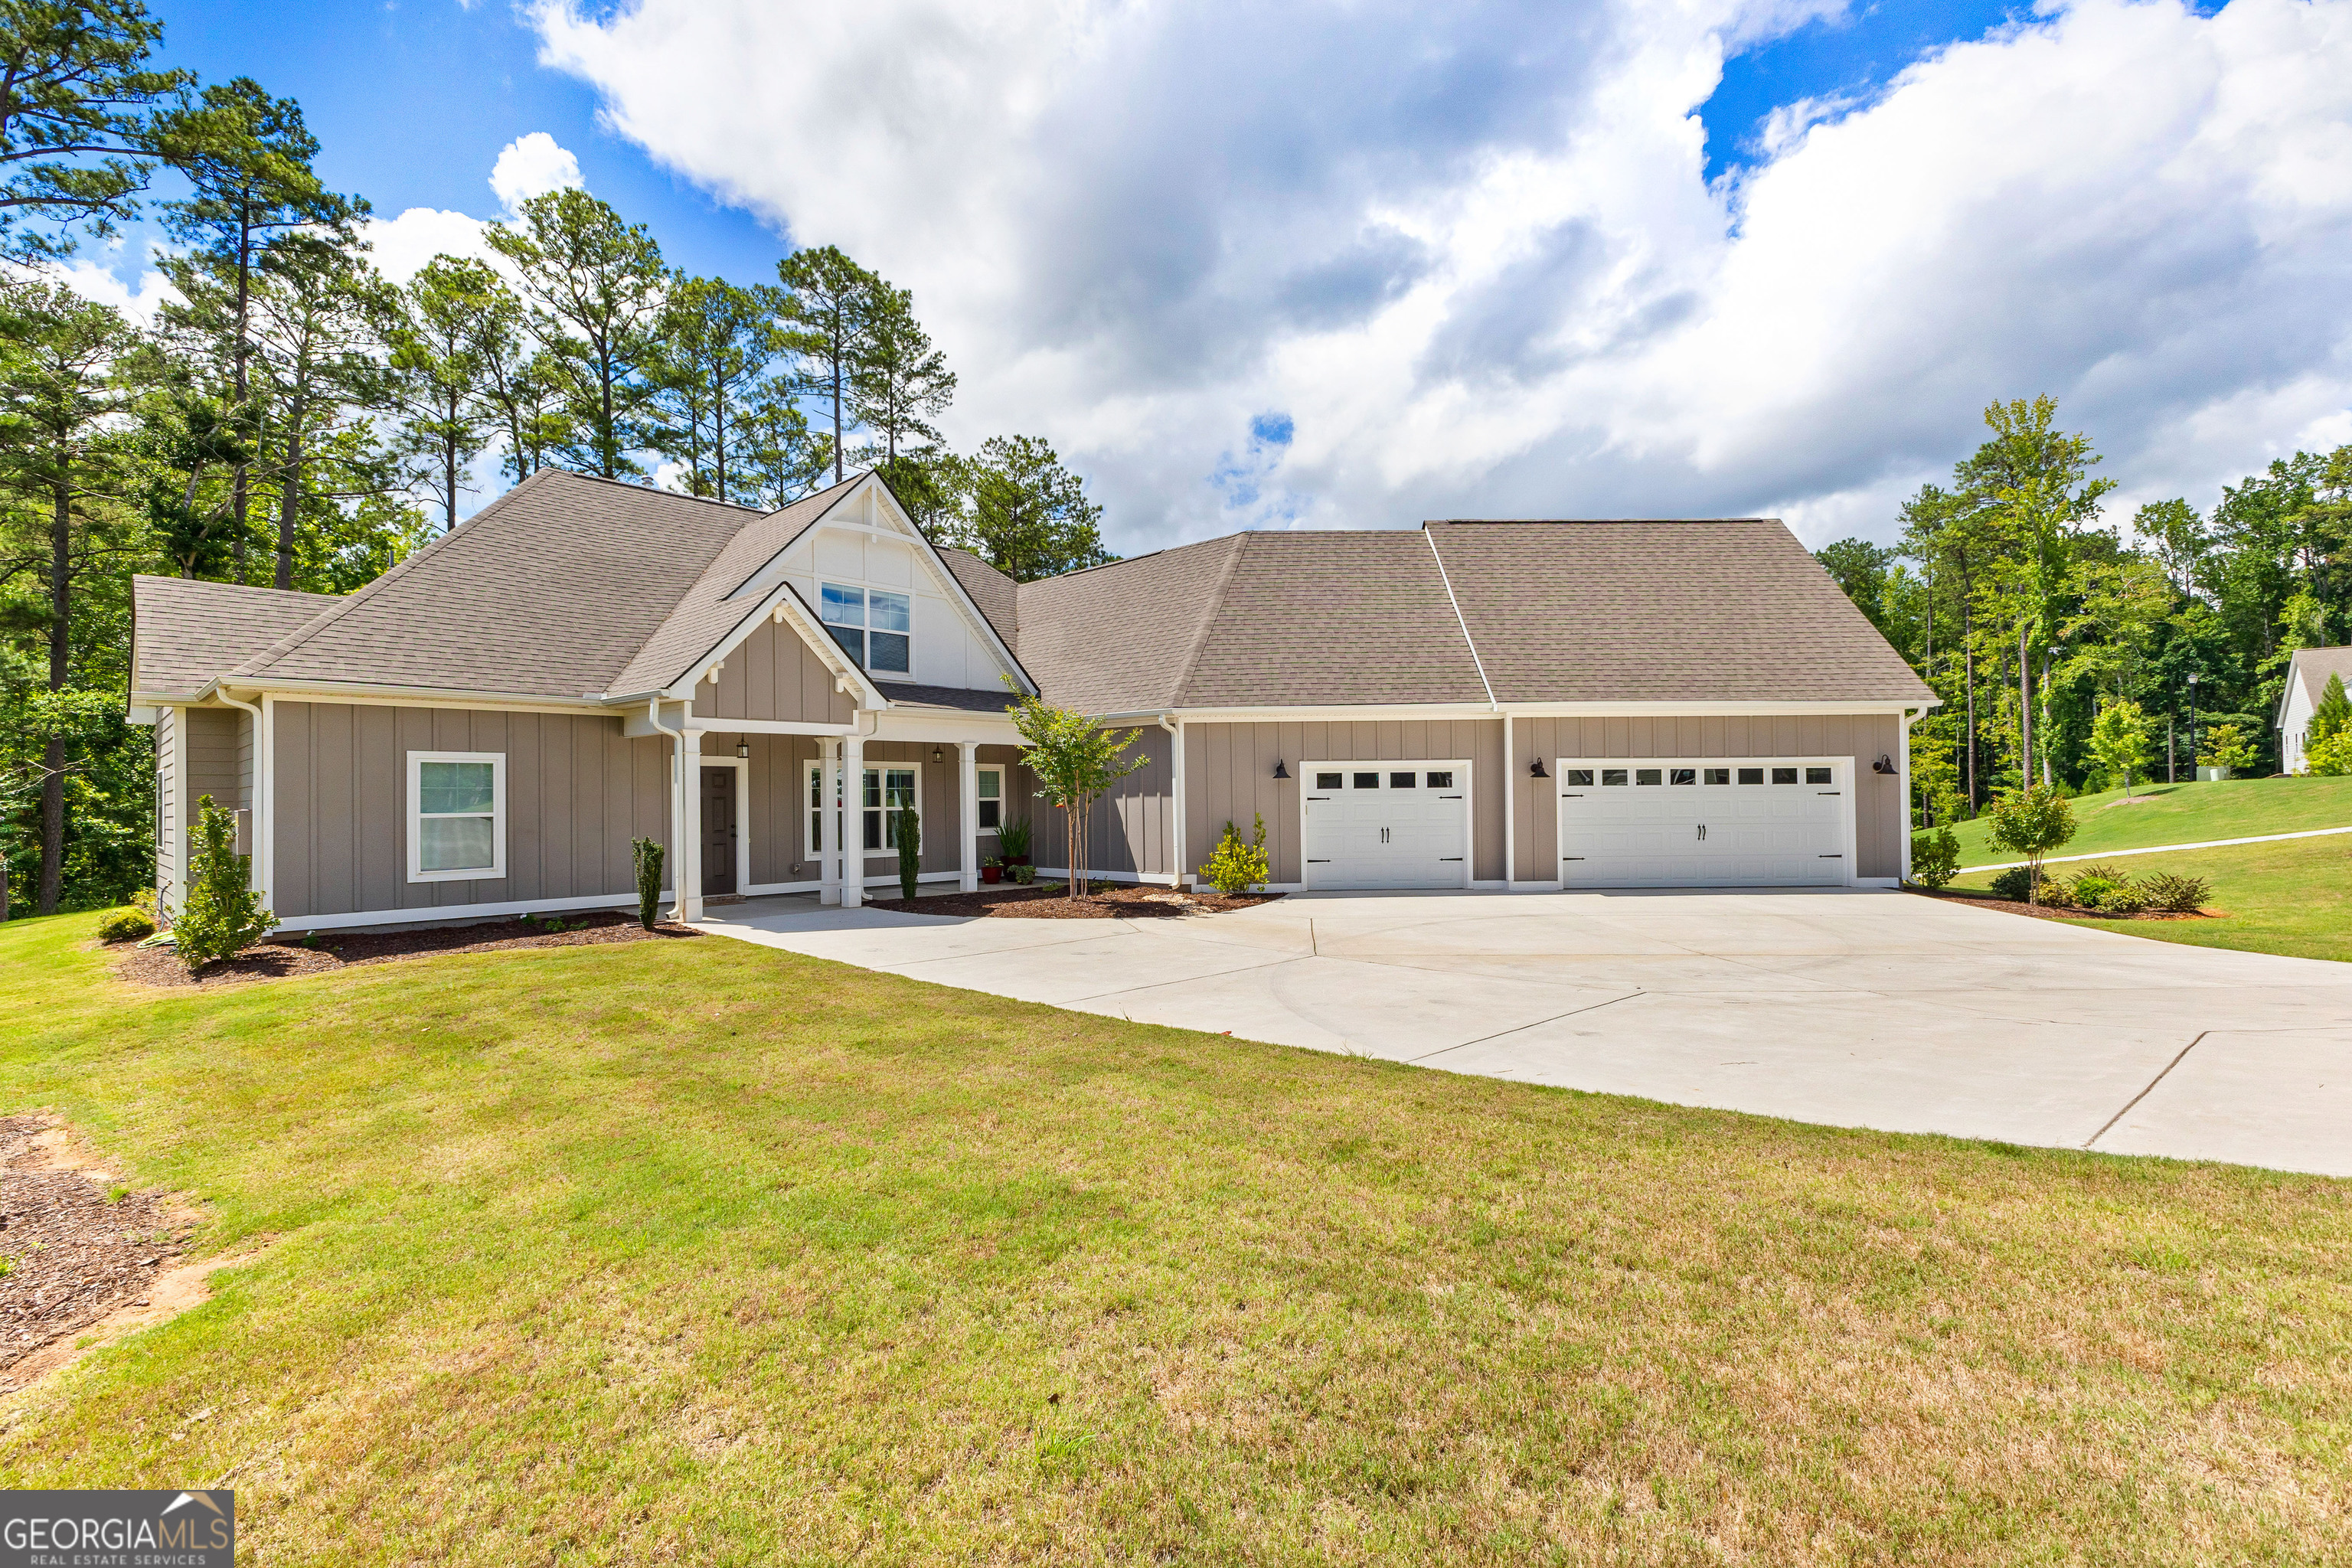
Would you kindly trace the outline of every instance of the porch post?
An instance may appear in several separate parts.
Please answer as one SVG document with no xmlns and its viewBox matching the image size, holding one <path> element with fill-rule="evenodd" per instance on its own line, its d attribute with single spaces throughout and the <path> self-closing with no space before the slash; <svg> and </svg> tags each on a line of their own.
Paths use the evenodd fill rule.
<svg viewBox="0 0 2352 1568">
<path fill-rule="evenodd" d="M 702 847 L 699 785 L 701 731 L 687 728 L 679 743 L 681 827 L 677 869 L 677 919 L 689 922 L 702 919 Z"/>
<path fill-rule="evenodd" d="M 840 902 L 843 908 L 856 908 L 862 904 L 865 853 L 863 846 L 863 809 L 864 736 L 853 734 L 843 741 L 843 785 L 840 795 L 841 830 L 836 837 L 841 865 Z"/>
<path fill-rule="evenodd" d="M 819 779 L 815 809 L 820 842 L 816 854 L 822 905 L 837 905 L 841 900 L 837 870 L 840 823 L 836 804 L 839 773 L 838 741 L 824 737 L 817 742 Z"/>
<path fill-rule="evenodd" d="M 1516 836 L 1517 814 L 1515 807 L 1518 785 L 1513 721 L 1508 711 L 1503 711 L 1503 736 L 1502 757 L 1503 790 L 1504 884 L 1506 890 L 1517 890 Z"/>
<path fill-rule="evenodd" d="M 960 889 L 968 893 L 979 887 L 977 816 L 978 813 L 976 742 L 963 741 L 957 742 L 959 756 Z"/>
</svg>

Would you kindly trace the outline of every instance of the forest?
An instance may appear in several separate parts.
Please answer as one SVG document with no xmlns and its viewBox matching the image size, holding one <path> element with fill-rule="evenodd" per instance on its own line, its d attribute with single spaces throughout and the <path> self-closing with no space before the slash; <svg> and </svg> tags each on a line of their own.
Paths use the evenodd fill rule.
<svg viewBox="0 0 2352 1568">
<path fill-rule="evenodd" d="M 357 590 L 465 515 L 484 475 L 514 482 L 548 465 L 772 510 L 862 468 L 880 470 L 934 539 L 968 547 L 1024 581 L 1105 561 L 1096 506 L 1045 438 L 1007 434 L 955 453 L 934 423 L 951 405 L 957 378 L 916 317 L 913 297 L 830 246 L 782 256 L 772 279 L 746 286 L 668 267 L 655 237 L 583 189 L 556 189 L 487 231 L 493 258 L 442 256 L 397 282 L 371 264 L 365 196 L 328 188 L 299 105 L 246 78 L 211 85 L 154 64 L 163 27 L 136 0 L 12 5 L 0 13 L 0 911 L 21 914 L 115 904 L 152 878 L 152 735 L 126 719 L 132 575 L 146 573 L 333 594 Z M 149 324 L 63 287 L 56 265 L 142 216 L 161 226 L 171 296 Z"/>
<path fill-rule="evenodd" d="M 2135 752 L 2138 778 L 2188 778 L 2200 761 L 2246 773 L 2276 771 L 2278 737 L 2271 726 L 2294 649 L 2342 644 L 2351 630 L 2352 446 L 2279 458 L 2229 487 L 2201 513 L 2186 497 L 2142 504 L 2124 524 L 2106 514 L 2113 481 L 2093 474 L 2101 460 L 2085 436 L 2062 430 L 2053 398 L 1997 403 L 1985 411 L 1988 438 L 1955 466 L 1950 485 L 1926 485 L 1902 507 L 1895 546 L 1850 538 L 1815 552 L 1828 572 L 1943 700 L 1913 728 L 1914 812 L 1922 822 L 1972 816 L 1999 794 L 2032 781 L 2066 795 L 2115 786 Z"/>
</svg>

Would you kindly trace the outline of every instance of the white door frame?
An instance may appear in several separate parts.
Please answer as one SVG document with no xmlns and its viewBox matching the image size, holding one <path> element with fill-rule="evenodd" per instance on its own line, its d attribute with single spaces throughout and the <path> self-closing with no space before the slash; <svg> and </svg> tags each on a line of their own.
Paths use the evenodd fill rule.
<svg viewBox="0 0 2352 1568">
<path fill-rule="evenodd" d="M 1318 769 L 1413 769 L 1419 772 L 1433 768 L 1454 770 L 1460 777 L 1463 795 L 1464 822 L 1463 890 L 1473 887 L 1476 853 L 1475 785 L 1472 762 L 1467 759 L 1433 758 L 1386 758 L 1313 761 L 1302 762 L 1298 773 L 1297 835 L 1299 858 L 1299 889 L 1312 891 L 1307 869 L 1306 812 L 1313 772 Z"/>
<path fill-rule="evenodd" d="M 751 862 L 750 759 L 734 756 L 731 752 L 716 757 L 706 754 L 698 759 L 700 768 L 730 767 L 736 771 L 735 790 L 737 815 L 735 855 L 736 866 L 736 897 L 748 897 L 751 886 Z M 698 775 L 695 792 L 696 805 L 694 829 L 698 844 L 703 831 L 700 806 L 699 782 Z"/>
<path fill-rule="evenodd" d="M 1840 886 L 1859 886 L 1857 759 L 1851 755 L 1799 755 L 1726 757 L 1698 757 L 1679 755 L 1665 757 L 1555 758 L 1550 762 L 1555 782 L 1553 816 L 1556 857 L 1560 853 L 1561 804 L 1570 768 L 1633 767 L 1691 765 L 1709 767 L 1830 765 L 1845 805 L 1840 815 L 1843 871 Z M 1568 891 L 1566 875 L 1556 868 L 1559 886 Z M 1741 788 L 1736 782 L 1728 786 L 1696 785 L 1701 791 L 1713 787 Z"/>
</svg>

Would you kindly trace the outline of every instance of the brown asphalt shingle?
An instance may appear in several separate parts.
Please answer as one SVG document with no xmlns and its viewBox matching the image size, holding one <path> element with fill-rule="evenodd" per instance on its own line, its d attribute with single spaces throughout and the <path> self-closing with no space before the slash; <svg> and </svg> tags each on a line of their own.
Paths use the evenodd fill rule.
<svg viewBox="0 0 2352 1568">
<path fill-rule="evenodd" d="M 190 696 L 247 658 L 257 646 L 267 646 L 296 631 L 344 602 L 340 596 L 175 578 L 135 575 L 132 690 L 160 696 Z"/>
<path fill-rule="evenodd" d="M 1017 648 L 1017 582 L 991 565 L 971 552 L 954 546 L 940 546 L 938 552 L 1007 648 Z"/>
<path fill-rule="evenodd" d="M 1017 655 L 1052 702 L 1091 713 L 1141 711 L 1175 705 L 1222 597 L 1224 581 L 1247 541 L 1260 536 L 1241 533 L 1019 586 Z"/>
</svg>

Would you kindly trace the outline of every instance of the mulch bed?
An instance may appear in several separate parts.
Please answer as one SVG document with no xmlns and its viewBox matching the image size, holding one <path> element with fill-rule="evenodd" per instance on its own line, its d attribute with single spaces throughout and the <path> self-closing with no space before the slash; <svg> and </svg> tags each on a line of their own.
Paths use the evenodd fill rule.
<svg viewBox="0 0 2352 1568">
<path fill-rule="evenodd" d="M 2105 921 L 2195 920 L 2224 917 L 2226 911 L 2210 909 L 2189 911 L 2147 910 L 2122 913 L 2064 905 L 2033 904 L 1957 889 L 1930 890 L 1917 887 L 1906 889 L 1920 896 L 1962 901 L 1969 905 L 2041 919 L 2089 919 Z"/>
<path fill-rule="evenodd" d="M 110 1201 L 109 1189 L 80 1171 L 55 1168 L 34 1140 L 54 1125 L 43 1117 L 0 1117 L 0 1255 L 9 1265 L 0 1279 L 0 1390 L 14 1384 L 4 1373 L 40 1347 L 94 1324 L 119 1307 L 143 1304 L 152 1282 L 182 1251 L 193 1226 L 188 1216 L 173 1212 L 161 1193 L 124 1193 Z"/>
<path fill-rule="evenodd" d="M 868 900 L 868 907 L 908 913 L 964 918 L 1083 919 L 1178 918 L 1248 909 L 1273 901 L 1284 895 L 1272 893 L 1230 897 L 1212 891 L 1180 892 L 1172 889 L 1098 883 L 1087 897 L 1072 901 L 1061 884 L 988 887 L 973 892 L 905 900 Z"/>
<path fill-rule="evenodd" d="M 194 979 L 170 949 L 131 947 L 117 965 L 121 978 L 158 986 L 216 985 L 316 973 L 351 966 L 435 955 L 692 938 L 703 934 L 688 927 L 663 923 L 647 932 L 633 916 L 605 910 L 562 915 L 562 923 L 570 929 L 556 932 L 520 919 L 457 926 L 410 928 L 373 932 L 320 932 L 308 944 L 292 938 L 273 939 L 229 959 L 213 963 Z"/>
</svg>

